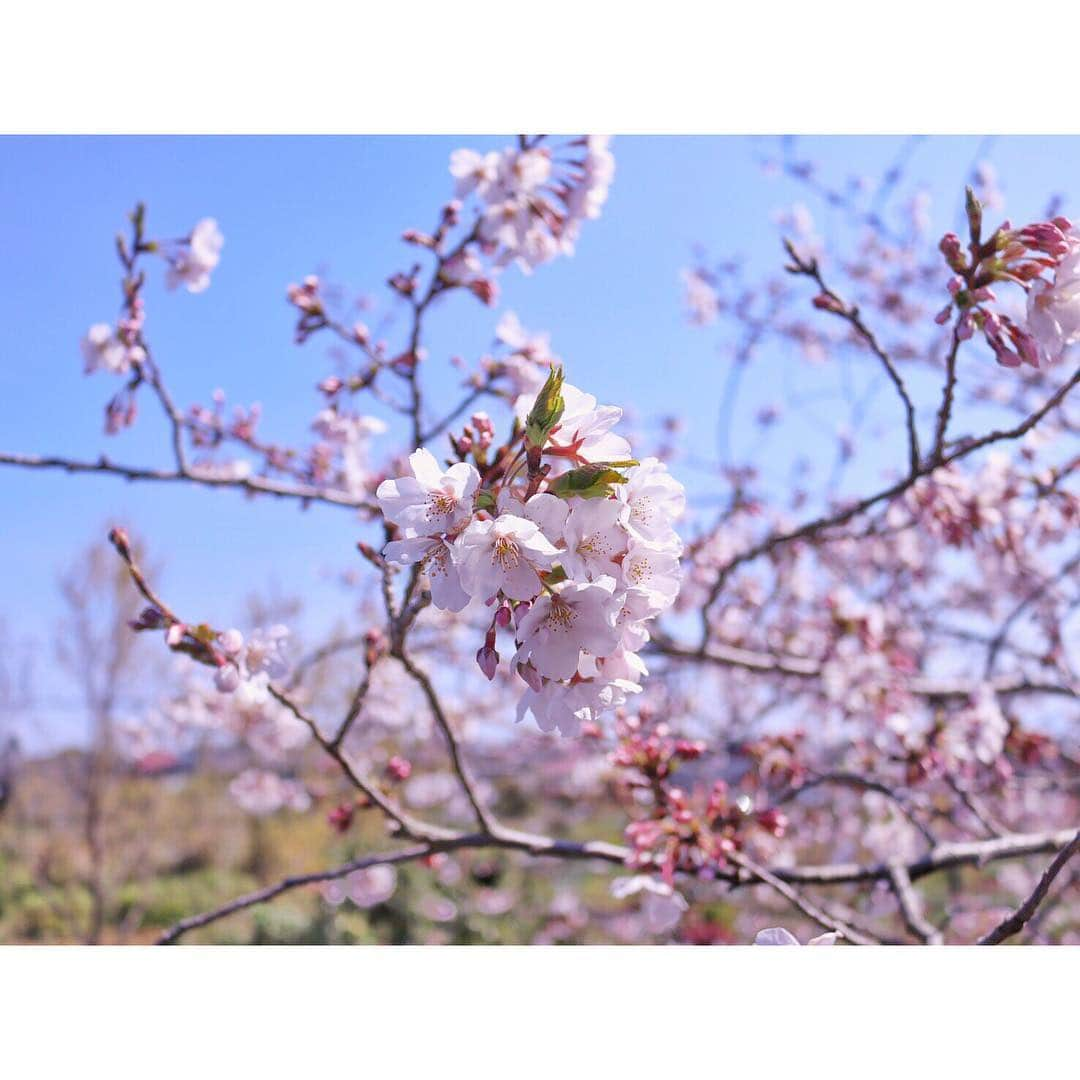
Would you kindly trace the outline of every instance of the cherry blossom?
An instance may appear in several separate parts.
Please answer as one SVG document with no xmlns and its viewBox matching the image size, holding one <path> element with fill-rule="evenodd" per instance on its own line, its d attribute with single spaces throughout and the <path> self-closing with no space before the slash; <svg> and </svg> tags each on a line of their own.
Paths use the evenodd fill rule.
<svg viewBox="0 0 1080 1080">
<path fill-rule="evenodd" d="M 1080 339 L 1080 231 L 1073 227 L 1066 233 L 1068 251 L 1056 264 L 1052 283 L 1039 277 L 1031 283 L 1027 300 L 1027 327 L 1038 343 L 1043 355 L 1049 363 L 1058 359 L 1065 348 Z"/>
<path fill-rule="evenodd" d="M 211 273 L 218 265 L 224 240 L 216 222 L 213 218 L 204 218 L 195 225 L 189 237 L 168 256 L 169 266 L 165 283 L 170 290 L 183 284 L 190 293 L 201 293 L 209 286 Z"/>
<path fill-rule="evenodd" d="M 645 593 L 654 612 L 665 610 L 673 604 L 679 591 L 681 574 L 677 550 L 668 545 L 658 544 L 636 540 L 631 542 L 622 563 L 621 569 L 623 581 L 626 587 L 640 590 Z"/>
<path fill-rule="evenodd" d="M 472 515 L 472 497 L 478 486 L 480 478 L 475 468 L 465 462 L 455 464 L 445 471 L 441 470 L 433 455 L 425 449 L 418 449 L 408 457 L 414 476 L 382 481 L 375 492 L 386 519 L 403 528 L 409 536 L 434 536 L 457 531 L 467 523 Z"/>
<path fill-rule="evenodd" d="M 627 483 L 616 490 L 616 496 L 622 507 L 621 521 L 631 534 L 646 542 L 672 543 L 675 536 L 674 523 L 683 515 L 685 508 L 685 490 L 668 472 L 666 465 L 654 458 L 646 458 L 640 464 L 627 471 Z"/>
<path fill-rule="evenodd" d="M 544 535 L 535 521 L 509 514 L 501 514 L 498 518 L 473 521 L 457 539 L 454 546 L 454 555 L 463 588 L 470 595 L 485 600 L 501 591 L 512 600 L 532 600 L 541 589 L 539 572 L 553 566 L 557 550 Z"/>
<path fill-rule="evenodd" d="M 583 724 L 595 722 L 613 703 L 610 690 L 601 682 L 584 681 L 568 685 L 557 681 L 546 681 L 539 690 L 528 688 L 519 701 L 516 718 L 519 723 L 527 714 L 532 716 L 539 730 L 546 733 L 557 732 L 566 738 L 576 738 L 581 732 Z"/>
<path fill-rule="evenodd" d="M 416 537 L 388 543 L 382 551 L 388 562 L 401 565 L 412 565 L 418 563 L 429 579 L 433 604 L 440 609 L 458 613 L 469 603 L 470 595 L 462 586 L 459 568 L 454 558 L 453 548 L 441 537 Z"/>
<path fill-rule="evenodd" d="M 573 508 L 566 521 L 565 535 L 566 549 L 560 556 L 560 562 L 571 578 L 590 581 L 605 575 L 612 576 L 616 573 L 615 559 L 625 552 L 628 538 L 626 532 L 620 525 L 621 505 L 613 499 L 575 500 Z"/>
<path fill-rule="evenodd" d="M 796 937 L 784 928 L 777 927 L 760 930 L 754 940 L 753 945 L 793 945 L 797 946 L 801 944 Z M 807 940 L 807 945 L 834 945 L 840 935 L 836 932 L 829 932 Z"/>
<path fill-rule="evenodd" d="M 81 343 L 81 349 L 85 364 L 85 370 L 88 374 L 98 370 L 103 370 L 113 374 L 123 375 L 128 373 L 133 363 L 140 362 L 146 354 L 140 346 L 127 344 L 120 338 L 108 324 L 98 323 L 90 327 Z"/>
<path fill-rule="evenodd" d="M 636 895 L 643 895 L 642 908 L 648 930 L 654 934 L 667 934 L 676 927 L 689 906 L 685 898 L 668 884 L 647 875 L 640 874 L 629 877 L 621 877 L 613 880 L 610 887 L 611 895 L 617 899 L 624 899 Z"/>
<path fill-rule="evenodd" d="M 623 410 L 615 406 L 598 406 L 596 398 L 566 383 L 562 388 L 564 408 L 560 421 L 552 431 L 550 442 L 545 451 L 549 455 L 577 463 L 620 461 L 631 458 L 630 444 L 624 437 L 614 434 L 611 430 L 622 418 Z"/>
<path fill-rule="evenodd" d="M 450 172 L 457 182 L 455 194 L 459 199 L 474 193 L 484 198 L 499 179 L 500 155 L 494 152 L 483 154 L 466 148 L 453 151 L 450 160 Z"/>
<path fill-rule="evenodd" d="M 244 662 L 249 673 L 253 675 L 265 672 L 270 679 L 282 678 L 288 671 L 289 665 L 284 653 L 285 644 L 291 633 L 285 625 L 277 624 L 265 630 L 257 630 L 249 637 L 244 654 Z"/>
<path fill-rule="evenodd" d="M 606 656 L 617 648 L 618 634 L 615 625 L 616 608 L 614 595 L 615 581 L 608 577 L 589 583 L 567 583 L 536 601 L 522 620 L 519 627 L 521 642 L 517 658 L 519 662 L 530 662 L 543 675 L 552 679 L 570 679 L 577 670 L 581 652 L 585 650 L 598 657 Z"/>
</svg>

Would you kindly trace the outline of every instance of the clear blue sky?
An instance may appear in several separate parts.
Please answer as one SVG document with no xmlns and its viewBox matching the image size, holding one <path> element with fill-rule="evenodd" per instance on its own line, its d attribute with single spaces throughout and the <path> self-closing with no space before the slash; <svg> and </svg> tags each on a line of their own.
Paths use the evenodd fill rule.
<svg viewBox="0 0 1080 1080">
<path fill-rule="evenodd" d="M 147 201 L 152 235 L 181 236 L 201 216 L 217 217 L 227 242 L 208 292 L 166 294 L 157 275 L 148 288 L 148 335 L 179 404 L 203 401 L 220 385 L 234 402 L 262 402 L 266 434 L 285 440 L 302 438 L 318 403 L 312 385 L 327 369 L 324 344 L 292 345 L 293 313 L 283 299 L 286 285 L 317 269 L 354 291 L 385 296 L 381 282 L 410 258 L 398 237 L 405 226 L 427 228 L 450 189 L 447 156 L 457 145 L 502 146 L 508 138 L 235 138 L 5 138 L 0 146 L 0 235 L 4 253 L 0 294 L 0 448 L 90 458 L 103 451 L 124 462 L 168 464 L 162 427 L 147 401 L 136 428 L 112 439 L 102 435 L 102 407 L 116 385 L 107 375 L 83 378 L 78 343 L 89 324 L 116 318 L 119 278 L 111 241 L 135 199 Z M 717 355 L 717 332 L 691 329 L 683 319 L 679 273 L 698 241 L 717 254 L 742 253 L 760 270 L 780 257 L 770 219 L 777 209 L 803 200 L 826 234 L 843 223 L 791 180 L 765 178 L 757 159 L 777 142 L 774 138 L 617 138 L 617 175 L 603 218 L 585 226 L 576 258 L 559 260 L 528 277 L 506 272 L 500 309 L 513 308 L 529 328 L 548 329 L 574 383 L 646 416 L 677 411 L 687 419 L 684 448 L 702 457 L 714 453 L 717 405 L 726 368 Z M 348 514 L 268 502 L 249 504 L 235 494 L 0 469 L 0 614 L 19 638 L 46 643 L 58 613 L 55 576 L 109 519 L 126 522 L 166 562 L 163 590 L 185 609 L 222 624 L 234 621 L 249 591 L 276 581 L 283 591 L 301 593 L 326 622 L 349 610 L 348 596 L 327 578 L 352 563 L 356 529 Z M 989 158 L 999 171 L 1014 221 L 1038 216 L 1054 186 L 1067 188 L 1080 173 L 1080 139 L 974 138 L 927 139 L 916 148 L 908 170 L 933 193 L 934 235 L 955 224 L 963 184 L 976 157 Z M 474 362 L 489 344 L 498 315 L 463 297 L 436 311 L 429 343 L 434 368 L 455 352 Z M 850 173 L 881 173 L 901 144 L 896 138 L 812 138 L 798 143 L 839 184 Z M 52 698 L 71 694 L 58 681 L 46 688 Z"/>
</svg>

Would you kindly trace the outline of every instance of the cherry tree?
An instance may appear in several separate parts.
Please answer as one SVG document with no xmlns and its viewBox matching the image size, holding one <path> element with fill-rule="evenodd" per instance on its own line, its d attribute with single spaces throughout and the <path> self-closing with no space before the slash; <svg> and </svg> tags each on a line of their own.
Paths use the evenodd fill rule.
<svg viewBox="0 0 1080 1080">
<path fill-rule="evenodd" d="M 850 246 L 824 245 L 805 206 L 781 216 L 775 271 L 758 280 L 739 259 L 699 250 L 683 276 L 688 319 L 720 340 L 729 374 L 720 410 L 721 460 L 701 464 L 680 453 L 677 417 L 663 422 L 659 440 L 634 429 L 618 404 L 601 404 L 552 351 L 551 339 L 496 308 L 502 274 L 530 274 L 572 254 L 604 207 L 616 164 L 609 139 L 524 136 L 500 151 L 455 150 L 431 228 L 403 232 L 409 258 L 386 276 L 387 298 L 407 315 L 395 341 L 343 316 L 326 282 L 310 276 L 288 287 L 298 345 L 331 340 L 348 356 L 318 383 L 309 445 L 286 445 L 265 434 L 260 409 L 228 409 L 223 393 L 185 409 L 175 400 L 149 339 L 143 289 L 150 273 L 194 294 L 209 288 L 226 248 L 217 222 L 206 217 L 180 239 L 159 239 L 140 204 L 118 244 L 122 301 L 119 319 L 90 326 L 81 345 L 86 371 L 119 384 L 105 407 L 105 431 L 118 432 L 151 406 L 166 418 L 172 463 L 166 468 L 2 452 L 0 464 L 218 489 L 341 510 L 357 525 L 356 628 L 301 652 L 286 627 L 213 627 L 150 580 L 123 528 L 109 536 L 145 606 L 131 630 L 156 635 L 185 664 L 156 714 L 127 735 L 138 747 L 210 733 L 248 746 L 252 761 L 230 784 L 243 813 L 321 813 L 343 835 L 365 814 L 384 822 L 386 843 L 344 864 L 294 876 L 184 919 L 161 937 L 166 942 L 307 885 L 367 906 L 393 895 L 397 865 L 420 862 L 436 875 L 462 851 L 515 851 L 539 872 L 571 861 L 610 875 L 610 898 L 634 913 L 642 937 L 769 944 L 1000 942 L 1024 932 L 1042 941 L 1077 935 L 1080 911 L 1070 859 L 1080 848 L 1076 657 L 1078 474 L 1075 343 L 1080 337 L 1080 231 L 1055 209 L 1024 227 L 992 220 L 998 193 L 985 166 L 967 191 L 962 232 L 931 238 L 918 190 L 905 202 L 899 166 L 874 188 L 834 187 L 788 148 L 765 165 L 804 184 L 850 222 Z M 781 486 L 759 467 L 798 400 L 745 401 L 742 375 L 768 354 L 826 387 L 840 369 L 865 385 L 841 398 L 817 462 L 798 458 Z M 495 348 L 461 371 L 456 397 L 434 392 L 425 335 L 428 312 L 446 302 L 495 325 Z M 621 822 L 615 836 L 544 827 L 551 800 L 604 808 Z M 890 426 L 878 438 L 860 434 L 876 394 L 889 394 Z M 751 417 L 758 441 L 732 452 L 733 419 Z M 717 897 L 735 909 L 730 927 L 708 914 Z M 528 800 L 505 808 L 501 793 L 511 780 Z M 314 757 L 331 767 L 330 782 L 310 782 Z M 333 670 L 333 694 L 310 676 Z"/>
</svg>

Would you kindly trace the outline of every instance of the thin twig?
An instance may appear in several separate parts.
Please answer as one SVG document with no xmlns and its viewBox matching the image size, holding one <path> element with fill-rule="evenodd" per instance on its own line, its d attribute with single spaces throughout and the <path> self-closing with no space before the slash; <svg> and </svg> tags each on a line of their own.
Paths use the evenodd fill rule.
<svg viewBox="0 0 1080 1080">
<path fill-rule="evenodd" d="M 465 761 L 457 738 L 428 675 L 415 665 L 400 645 L 393 653 L 413 680 L 419 685 L 427 700 L 434 718 L 446 741 L 452 765 L 478 821 L 482 829 L 489 833 L 495 832 L 498 826 L 493 816 L 480 797 L 475 781 Z"/>
<path fill-rule="evenodd" d="M 1054 880 L 1073 856 L 1080 852 L 1080 830 L 1057 854 L 1042 875 L 1034 890 L 1020 906 L 996 927 L 977 941 L 981 945 L 995 945 L 1018 933 L 1032 917 L 1046 896 Z"/>
<path fill-rule="evenodd" d="M 806 898 L 794 887 L 741 853 L 733 852 L 728 857 L 759 881 L 767 885 L 787 900 L 801 912 L 826 929 L 840 934 L 854 944 L 866 945 L 879 943 L 876 939 L 864 934 L 844 921 L 834 918 Z"/>
<path fill-rule="evenodd" d="M 0 464 L 31 469 L 61 470 L 71 473 L 95 473 L 115 476 L 132 481 L 147 481 L 171 483 L 183 483 L 214 488 L 233 489 L 252 494 L 263 494 L 283 498 L 299 500 L 303 503 L 320 503 L 354 510 L 363 509 L 375 511 L 374 505 L 367 500 L 345 492 L 303 484 L 290 484 L 260 476 L 230 477 L 190 467 L 185 471 L 157 469 L 130 466 L 113 463 L 104 454 L 95 461 L 84 461 L 55 456 L 43 456 L 0 452 Z"/>
<path fill-rule="evenodd" d="M 944 943 L 943 936 L 940 930 L 927 920 L 923 912 L 922 903 L 912 883 L 906 867 L 900 861 L 889 863 L 889 881 L 898 902 L 905 924 L 911 932 L 925 944 L 939 945 Z"/>
</svg>

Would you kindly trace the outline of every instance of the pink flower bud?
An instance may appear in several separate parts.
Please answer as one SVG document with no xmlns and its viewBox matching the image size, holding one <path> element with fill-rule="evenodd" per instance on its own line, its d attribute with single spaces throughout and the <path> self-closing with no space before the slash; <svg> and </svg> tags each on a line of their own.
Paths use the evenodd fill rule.
<svg viewBox="0 0 1080 1080">
<path fill-rule="evenodd" d="M 166 633 L 166 643 L 170 648 L 174 648 L 182 642 L 187 628 L 181 623 L 177 622 L 170 625 Z"/>
<path fill-rule="evenodd" d="M 404 296 L 412 296 L 416 287 L 416 281 L 415 277 L 399 272 L 391 276 L 388 282 L 389 286 Z"/>
<path fill-rule="evenodd" d="M 1029 225 L 1017 233 L 1017 238 L 1026 248 L 1044 253 L 1058 259 L 1069 252 L 1069 243 L 1061 230 L 1053 222 L 1041 222 Z"/>
<path fill-rule="evenodd" d="M 533 690 L 538 693 L 543 689 L 543 680 L 541 676 L 534 666 L 530 662 L 525 664 L 519 663 L 517 666 L 517 673 L 528 686 Z"/>
<path fill-rule="evenodd" d="M 406 780 L 410 777 L 412 770 L 411 762 L 404 758 L 398 755 L 394 755 L 388 761 L 386 767 L 386 774 L 388 778 L 394 781 L 402 781 Z"/>
<path fill-rule="evenodd" d="M 485 644 L 476 654 L 476 661 L 481 670 L 489 681 L 493 680 L 499 663 L 499 654 L 495 649 Z"/>
<path fill-rule="evenodd" d="M 499 292 L 499 287 L 496 281 L 486 278 L 477 278 L 469 283 L 468 288 L 471 293 L 484 304 L 490 308 L 498 302 Z"/>
<path fill-rule="evenodd" d="M 949 232 L 944 235 L 939 244 L 939 249 L 944 256 L 948 265 L 953 269 L 960 272 L 966 269 L 966 263 L 960 239 L 955 233 Z"/>
<path fill-rule="evenodd" d="M 152 604 L 141 611 L 137 619 L 129 622 L 129 627 L 134 630 L 153 630 L 162 628 L 165 624 L 165 618 L 162 612 Z"/>
<path fill-rule="evenodd" d="M 427 234 L 415 229 L 406 229 L 401 236 L 404 242 L 429 248 L 435 247 L 435 242 L 434 238 Z"/>
<path fill-rule="evenodd" d="M 822 293 L 814 297 L 812 302 L 815 308 L 839 314 L 843 313 L 845 309 L 841 301 L 837 298 L 824 293 Z"/>
<path fill-rule="evenodd" d="M 342 833 L 346 832 L 352 824 L 356 808 L 354 804 L 343 803 L 336 807 L 328 814 L 327 818 L 328 822 L 337 832 Z"/>
</svg>

